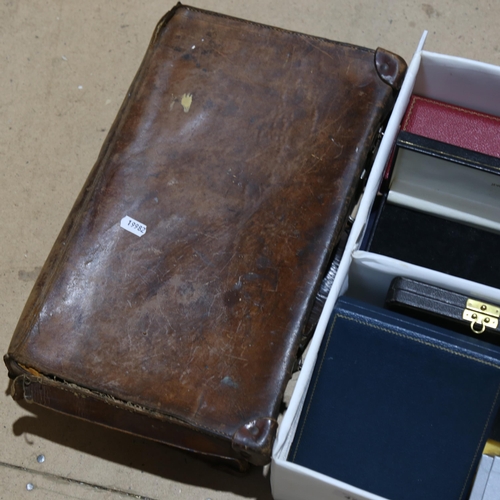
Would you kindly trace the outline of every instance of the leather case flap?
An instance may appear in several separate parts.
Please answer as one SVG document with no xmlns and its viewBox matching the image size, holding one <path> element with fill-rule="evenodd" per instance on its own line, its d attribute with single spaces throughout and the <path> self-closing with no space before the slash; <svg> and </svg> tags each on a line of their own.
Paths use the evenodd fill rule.
<svg viewBox="0 0 500 500">
<path fill-rule="evenodd" d="M 317 291 L 348 214 L 360 175 L 385 117 L 389 113 L 406 66 L 400 58 L 385 51 L 375 51 L 295 33 L 179 5 L 159 23 L 143 61 L 95 165 L 41 273 L 23 313 L 9 349 L 9 358 L 42 374 L 147 410 L 153 420 L 160 414 L 193 430 L 190 448 L 195 450 L 198 432 L 222 440 L 231 454 L 258 464 L 268 463 L 284 388 L 291 374 L 300 339 Z M 77 412 L 84 417 L 86 405 L 80 401 Z"/>
</svg>

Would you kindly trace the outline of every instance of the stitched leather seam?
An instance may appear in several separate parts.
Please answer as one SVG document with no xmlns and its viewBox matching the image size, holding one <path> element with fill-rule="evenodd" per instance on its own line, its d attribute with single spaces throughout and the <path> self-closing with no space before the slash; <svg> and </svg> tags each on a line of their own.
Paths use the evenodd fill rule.
<svg viewBox="0 0 500 500">
<path fill-rule="evenodd" d="M 500 122 L 500 118 L 486 113 L 481 113 L 473 110 L 438 101 L 437 103 L 441 106 L 461 112 L 483 118 L 487 117 L 489 119 Z M 420 96 L 414 96 L 420 100 L 427 100 Z"/>
<path fill-rule="evenodd" d="M 175 416 L 169 415 L 158 411 L 152 410 L 138 404 L 122 400 L 110 395 L 109 395 L 80 386 L 76 384 L 65 381 L 59 381 L 57 386 L 44 383 L 44 375 L 34 376 L 39 379 L 39 383 L 44 387 L 49 387 L 68 392 L 77 397 L 80 395 L 85 396 L 88 392 L 87 396 L 92 396 L 107 404 L 113 406 L 113 402 L 119 404 L 119 408 L 134 413 L 143 412 L 147 414 L 154 415 L 181 423 L 188 426 L 192 426 L 192 423 Z M 233 435 L 224 433 L 206 426 L 196 423 L 196 428 L 200 428 L 206 430 L 211 434 L 215 434 L 221 436 L 231 439 Z"/>
</svg>

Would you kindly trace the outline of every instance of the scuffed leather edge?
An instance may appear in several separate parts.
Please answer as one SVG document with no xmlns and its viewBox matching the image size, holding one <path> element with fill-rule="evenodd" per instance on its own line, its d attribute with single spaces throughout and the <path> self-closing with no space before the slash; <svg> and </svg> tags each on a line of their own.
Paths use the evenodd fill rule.
<svg viewBox="0 0 500 500">
<path fill-rule="evenodd" d="M 396 91 L 400 90 L 407 68 L 406 62 L 399 56 L 382 48 L 377 48 L 375 52 L 375 66 L 377 73 L 382 81 L 389 85 Z"/>
<path fill-rule="evenodd" d="M 28 403 L 33 403 L 64 414 L 136 435 L 188 451 L 193 451 L 243 472 L 247 470 L 250 464 L 258 466 L 267 465 L 271 459 L 272 447 L 279 423 L 273 418 L 259 418 L 250 421 L 238 429 L 232 437 L 199 426 L 195 428 L 189 423 L 175 417 L 151 410 L 136 404 L 120 400 L 65 381 L 56 380 L 43 374 L 32 368 L 24 366 L 7 354 L 3 358 L 12 382 L 11 388 L 11 397 L 16 401 L 24 400 Z M 107 404 L 123 416 L 117 419 L 110 414 L 111 422 L 107 422 L 108 413 L 102 410 Z M 186 444 L 194 435 L 197 442 L 196 449 Z M 123 417 L 125 411 L 132 420 L 132 425 Z M 200 448 L 200 439 L 205 443 Z M 170 425 L 173 429 L 169 433 Z"/>
<path fill-rule="evenodd" d="M 226 465 L 241 472 L 247 471 L 251 462 L 241 458 L 240 454 L 232 450 L 230 440 L 220 440 L 219 436 L 206 433 L 199 429 L 194 429 L 187 423 L 160 413 L 152 411 L 134 404 L 121 401 L 111 397 L 95 393 L 76 385 L 50 379 L 42 375 L 29 372 L 15 377 L 11 387 L 11 395 L 16 402 L 23 400 L 30 404 L 35 404 L 66 415 L 138 436 L 200 455 L 206 459 L 217 463 Z M 192 439 L 196 443 L 196 447 L 189 446 Z"/>
<path fill-rule="evenodd" d="M 252 420 L 248 422 L 237 430 L 233 437 L 232 448 L 245 458 L 255 465 L 266 465 L 270 460 L 272 448 L 278 425 L 277 421 L 272 418 L 261 418 Z"/>
<path fill-rule="evenodd" d="M 374 49 L 369 48 L 345 42 L 338 41 L 304 33 L 261 23 L 233 16 L 182 4 L 179 2 L 173 10 L 181 7 L 187 11 L 202 13 L 205 15 L 209 15 L 214 17 L 237 21 L 243 23 L 261 28 L 280 32 L 306 39 L 313 41 L 319 41 L 347 48 L 353 50 L 357 50 L 370 53 L 375 53 Z"/>
<path fill-rule="evenodd" d="M 154 45 L 156 42 L 161 32 L 173 17 L 179 9 L 185 6 L 178 2 L 174 7 L 163 16 L 157 24 L 152 36 L 151 40 L 150 45 Z"/>
</svg>

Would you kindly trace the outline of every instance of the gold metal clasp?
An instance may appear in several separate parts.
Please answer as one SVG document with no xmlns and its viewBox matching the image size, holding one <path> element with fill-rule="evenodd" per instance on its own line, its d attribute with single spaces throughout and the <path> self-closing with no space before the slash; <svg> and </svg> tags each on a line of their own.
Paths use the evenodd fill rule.
<svg viewBox="0 0 500 500">
<path fill-rule="evenodd" d="M 466 308 L 463 312 L 462 318 L 470 322 L 470 326 L 472 331 L 477 334 L 483 333 L 488 328 L 496 329 L 498 327 L 500 315 L 500 307 L 489 304 L 477 300 L 467 299 Z"/>
</svg>

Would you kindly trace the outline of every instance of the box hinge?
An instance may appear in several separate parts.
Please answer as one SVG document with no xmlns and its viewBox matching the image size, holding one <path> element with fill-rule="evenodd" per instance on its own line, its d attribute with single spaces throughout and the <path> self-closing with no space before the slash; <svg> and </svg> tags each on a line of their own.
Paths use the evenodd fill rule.
<svg viewBox="0 0 500 500">
<path fill-rule="evenodd" d="M 472 331 L 477 334 L 483 333 L 488 328 L 496 329 L 498 327 L 500 315 L 500 307 L 489 304 L 476 300 L 468 299 L 462 317 L 465 320 L 470 322 L 470 326 Z"/>
</svg>

